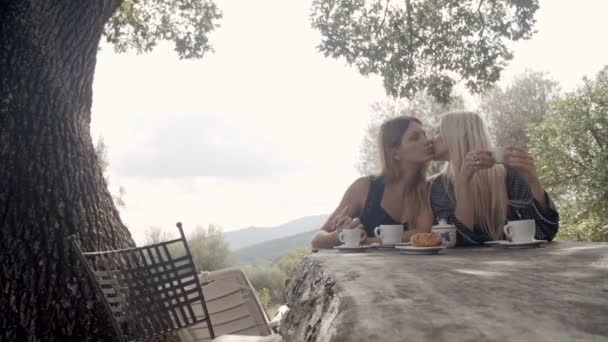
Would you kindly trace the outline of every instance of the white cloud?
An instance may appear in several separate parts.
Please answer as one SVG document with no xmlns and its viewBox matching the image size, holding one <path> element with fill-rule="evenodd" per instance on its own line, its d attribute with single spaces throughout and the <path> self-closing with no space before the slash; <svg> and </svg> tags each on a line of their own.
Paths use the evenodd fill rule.
<svg viewBox="0 0 608 342">
<path fill-rule="evenodd" d="M 207 177 L 246 179 L 266 178 L 276 176 L 286 172 L 290 168 L 298 167 L 293 162 L 289 164 L 281 159 L 279 146 L 260 137 L 252 137 L 246 131 L 233 128 L 218 120 L 203 114 L 169 116 L 167 122 L 155 132 L 152 137 L 123 154 L 122 158 L 118 159 L 114 169 L 118 171 L 118 176 L 164 178 Z"/>
</svg>

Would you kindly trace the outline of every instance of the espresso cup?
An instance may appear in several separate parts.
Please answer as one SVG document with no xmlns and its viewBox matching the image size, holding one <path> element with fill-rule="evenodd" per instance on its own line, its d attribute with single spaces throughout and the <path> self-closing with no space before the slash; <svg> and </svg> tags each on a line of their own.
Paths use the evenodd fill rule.
<svg viewBox="0 0 608 342">
<path fill-rule="evenodd" d="M 495 147 L 489 150 L 491 151 L 491 152 L 496 162 L 496 163 L 500 164 L 504 163 L 504 147 Z"/>
<path fill-rule="evenodd" d="M 374 229 L 374 235 L 382 240 L 382 244 L 396 244 L 402 242 L 402 237 L 404 230 L 403 225 L 380 225 Z"/>
<path fill-rule="evenodd" d="M 354 247 L 359 246 L 362 240 L 364 240 L 367 235 L 363 230 L 359 229 L 345 229 L 339 233 L 338 237 L 340 242 L 349 247 Z"/>
<path fill-rule="evenodd" d="M 507 225 L 504 226 L 504 232 L 506 236 L 510 241 L 515 242 L 526 242 L 534 240 L 535 232 L 535 220 L 519 220 L 517 221 L 509 221 Z"/>
</svg>

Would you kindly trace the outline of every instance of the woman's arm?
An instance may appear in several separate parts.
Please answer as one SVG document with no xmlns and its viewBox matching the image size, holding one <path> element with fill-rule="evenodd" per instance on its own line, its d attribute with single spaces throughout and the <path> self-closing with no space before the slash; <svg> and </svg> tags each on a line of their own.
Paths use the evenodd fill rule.
<svg viewBox="0 0 608 342">
<path fill-rule="evenodd" d="M 531 219 L 535 220 L 536 230 L 535 239 L 540 240 L 553 240 L 559 229 L 559 214 L 553 202 L 543 189 L 542 197 L 546 200 L 544 206 L 534 197 L 532 186 L 525 177 L 516 170 L 512 168 L 507 168 L 507 188 L 511 209 L 517 213 L 517 219 Z"/>
<path fill-rule="evenodd" d="M 360 215 L 362 209 L 369 190 L 370 182 L 368 177 L 362 177 L 352 183 L 345 193 L 339 205 L 331 215 L 319 231 L 313 236 L 311 244 L 313 249 L 328 249 L 340 244 L 338 234 L 344 229 L 352 229 L 363 228 L 357 217 Z"/>
<path fill-rule="evenodd" d="M 456 181 L 454 188 L 456 203 L 454 216 L 464 225 L 468 227 L 473 227 L 474 223 L 474 209 L 472 204 L 470 179 L 466 179 L 463 177 L 459 177 Z"/>
<path fill-rule="evenodd" d="M 456 218 L 464 225 L 468 227 L 473 227 L 475 223 L 474 220 L 474 212 L 471 189 L 472 191 L 471 181 L 475 173 L 480 170 L 491 168 L 496 164 L 495 160 L 490 151 L 484 150 L 476 150 L 468 153 L 465 158 L 461 167 L 461 169 L 455 181 L 454 187 L 456 207 L 455 212 Z"/>
<path fill-rule="evenodd" d="M 559 229 L 559 214 L 555 206 L 543 188 L 537 174 L 534 159 L 523 146 L 516 145 L 507 147 L 505 153 L 505 165 L 509 167 L 508 191 L 509 191 L 511 200 L 522 201 L 529 203 L 526 216 L 535 220 L 536 226 L 535 240 L 553 240 Z"/>
<path fill-rule="evenodd" d="M 505 165 L 513 168 L 523 175 L 527 180 L 531 193 L 534 199 L 542 209 L 546 209 L 549 203 L 548 198 L 537 174 L 534 159 L 523 146 L 516 145 L 507 147 L 505 153 Z"/>
<path fill-rule="evenodd" d="M 431 229 L 433 225 L 434 219 L 432 210 L 428 206 L 428 202 L 426 207 L 424 207 L 419 214 L 416 219 L 416 224 L 414 229 L 409 229 L 405 231 L 402 238 L 402 242 L 409 242 L 412 235 L 419 233 L 427 233 L 431 232 Z"/>
</svg>

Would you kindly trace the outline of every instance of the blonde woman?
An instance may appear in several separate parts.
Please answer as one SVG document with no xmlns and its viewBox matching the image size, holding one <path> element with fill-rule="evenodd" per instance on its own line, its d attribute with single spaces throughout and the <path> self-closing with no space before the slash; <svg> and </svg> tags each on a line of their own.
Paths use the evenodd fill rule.
<svg viewBox="0 0 608 342">
<path fill-rule="evenodd" d="M 490 150 L 493 146 L 487 129 L 483 121 L 477 114 L 469 112 L 451 112 L 443 115 L 436 135 L 433 142 L 435 160 L 449 161 L 442 171 L 432 179 L 431 192 L 431 205 L 436 216 L 454 224 L 458 231 L 457 244 L 462 245 L 475 245 L 491 240 L 504 240 L 503 226 L 510 220 L 534 219 L 536 223 L 535 239 L 552 240 L 559 229 L 559 215 L 554 205 L 544 190 L 537 175 L 533 157 L 522 146 L 510 146 L 505 148 L 503 165 L 497 164 Z"/>
<path fill-rule="evenodd" d="M 402 116 L 385 121 L 380 127 L 379 142 L 379 151 L 382 167 L 380 175 L 359 178 L 352 183 L 344 195 L 342 201 L 321 229 L 312 239 L 312 249 L 331 248 L 339 244 L 338 235 L 343 229 L 363 229 L 367 234 L 367 243 L 374 241 L 374 228 L 382 224 L 403 224 L 405 229 L 402 241 L 408 241 L 410 236 L 417 232 L 429 232 L 433 223 L 433 215 L 428 203 L 428 193 L 427 170 L 433 155 L 432 143 L 427 137 L 419 120 L 411 117 Z"/>
</svg>

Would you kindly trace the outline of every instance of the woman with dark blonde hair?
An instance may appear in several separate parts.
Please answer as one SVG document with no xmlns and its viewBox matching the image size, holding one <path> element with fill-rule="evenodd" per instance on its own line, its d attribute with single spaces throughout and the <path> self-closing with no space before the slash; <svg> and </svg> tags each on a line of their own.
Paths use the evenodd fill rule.
<svg viewBox="0 0 608 342">
<path fill-rule="evenodd" d="M 413 117 L 401 116 L 386 121 L 380 126 L 379 143 L 379 155 L 382 167 L 380 174 L 357 179 L 349 187 L 343 197 L 341 202 L 320 230 L 314 236 L 312 240 L 313 249 L 331 248 L 340 244 L 338 234 L 345 229 L 363 229 L 367 235 L 367 243 L 374 241 L 374 228 L 383 224 L 404 224 L 403 241 L 408 241 L 410 236 L 418 232 L 429 232 L 433 223 L 433 218 L 428 199 L 427 170 L 433 155 L 432 143 L 427 137 L 419 120 Z"/>
<path fill-rule="evenodd" d="M 431 205 L 437 217 L 454 224 L 458 232 L 457 245 L 475 245 L 492 240 L 501 240 L 505 238 L 503 230 L 505 224 L 509 221 L 533 219 L 536 227 L 535 240 L 553 240 L 559 228 L 559 215 L 551 200 L 545 192 L 537 175 L 533 157 L 521 146 L 509 146 L 504 148 L 504 159 L 502 164 L 497 164 L 491 149 L 494 147 L 485 124 L 480 116 L 471 112 L 452 112 L 442 115 L 437 135 L 433 142 L 435 160 L 448 161 L 442 171 L 433 178 L 431 189 Z"/>
</svg>

